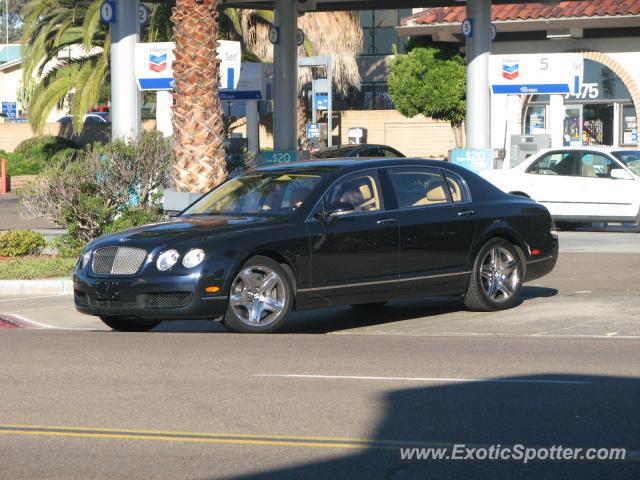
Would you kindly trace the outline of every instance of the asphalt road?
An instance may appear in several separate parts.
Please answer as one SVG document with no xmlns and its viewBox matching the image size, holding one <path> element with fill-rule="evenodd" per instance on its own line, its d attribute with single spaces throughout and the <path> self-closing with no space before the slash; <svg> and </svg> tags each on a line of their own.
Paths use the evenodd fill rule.
<svg viewBox="0 0 640 480">
<path fill-rule="evenodd" d="M 211 322 L 167 322 L 155 332 L 136 334 L 108 332 L 90 317 L 75 317 L 68 297 L 0 298 L 0 310 L 55 325 L 56 329 L 0 329 L 0 479 L 75 479 L 352 478 L 630 479 L 640 478 L 640 299 L 640 244 L 632 234 L 562 233 L 563 252 L 555 272 L 525 287 L 522 304 L 509 311 L 481 315 L 464 310 L 458 300 L 445 298 L 395 303 L 373 311 L 342 308 L 296 313 L 283 334 L 260 336 L 230 334 Z M 481 449 L 498 444 L 503 448 L 519 444 L 529 447 L 625 448 L 630 461 L 547 461 L 401 460 L 400 447 L 450 447 L 455 443 Z"/>
<path fill-rule="evenodd" d="M 246 335 L 182 333 L 123 334 L 33 330 L 5 330 L 0 337 L 0 405 L 1 479 L 59 478 L 64 479 L 109 478 L 135 479 L 278 478 L 431 478 L 482 478 L 639 478 L 640 461 L 546 462 L 401 461 L 399 447 L 449 445 L 456 443 L 479 446 L 522 444 L 526 446 L 619 447 L 640 451 L 640 340 L 618 339 L 475 338 L 309 335 L 250 336 Z"/>
</svg>

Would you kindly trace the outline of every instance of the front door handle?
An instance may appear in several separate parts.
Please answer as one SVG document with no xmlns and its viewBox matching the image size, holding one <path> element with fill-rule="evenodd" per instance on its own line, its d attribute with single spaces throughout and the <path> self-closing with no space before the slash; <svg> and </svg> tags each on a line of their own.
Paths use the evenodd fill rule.
<svg viewBox="0 0 640 480">
<path fill-rule="evenodd" d="M 379 225 L 392 224 L 396 223 L 396 219 L 394 218 L 384 218 L 386 219 L 381 219 L 377 221 L 378 226 Z"/>
<path fill-rule="evenodd" d="M 471 216 L 475 214 L 475 211 L 470 209 L 468 210 L 463 210 L 458 212 L 458 216 L 462 217 Z"/>
</svg>

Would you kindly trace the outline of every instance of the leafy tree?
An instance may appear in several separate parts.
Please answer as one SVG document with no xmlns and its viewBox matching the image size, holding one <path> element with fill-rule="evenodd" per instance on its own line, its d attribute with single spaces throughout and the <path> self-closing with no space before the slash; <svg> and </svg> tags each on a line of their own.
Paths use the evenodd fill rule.
<svg viewBox="0 0 640 480">
<path fill-rule="evenodd" d="M 421 114 L 436 119 L 450 122 L 456 135 L 456 145 L 462 144 L 461 133 L 466 111 L 466 75 L 465 60 L 461 55 L 432 46 L 414 48 L 406 54 L 398 54 L 391 63 L 388 81 L 389 93 L 398 111 L 409 118 Z"/>
<path fill-rule="evenodd" d="M 16 43 L 22 38 L 22 26 L 24 19 L 22 10 L 28 1 L 29 0 L 10 0 L 9 4 L 8 21 L 9 43 Z M 4 3 L 2 3 L 2 15 L 0 27 L 0 39 L 3 43 L 6 39 L 7 25 L 6 17 L 7 13 L 4 9 Z"/>
</svg>

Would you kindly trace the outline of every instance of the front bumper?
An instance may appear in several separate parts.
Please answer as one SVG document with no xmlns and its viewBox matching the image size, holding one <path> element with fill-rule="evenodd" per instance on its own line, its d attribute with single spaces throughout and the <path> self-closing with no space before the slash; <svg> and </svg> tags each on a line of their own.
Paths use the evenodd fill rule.
<svg viewBox="0 0 640 480">
<path fill-rule="evenodd" d="M 113 316 L 132 317 L 147 320 L 178 320 L 213 319 L 223 314 L 226 310 L 228 297 L 222 294 L 224 288 L 218 295 L 208 295 L 203 291 L 207 285 L 221 285 L 221 279 L 197 274 L 175 276 L 164 275 L 127 277 L 113 276 L 90 276 L 87 272 L 77 271 L 73 278 L 75 306 L 78 311 L 85 314 L 99 316 Z"/>
</svg>

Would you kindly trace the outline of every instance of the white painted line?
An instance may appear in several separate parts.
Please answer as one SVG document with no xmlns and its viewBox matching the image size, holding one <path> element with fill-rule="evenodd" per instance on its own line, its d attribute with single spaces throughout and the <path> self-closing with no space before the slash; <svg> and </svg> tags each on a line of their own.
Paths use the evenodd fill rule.
<svg viewBox="0 0 640 480">
<path fill-rule="evenodd" d="M 93 330 L 89 328 L 71 327 L 60 327 L 39 322 L 32 320 L 17 314 L 10 314 L 10 316 L 15 318 L 21 322 L 25 324 L 32 325 L 41 329 L 46 329 L 69 330 L 77 330 L 88 331 Z"/>
<path fill-rule="evenodd" d="M 67 297 L 71 295 L 67 294 L 53 294 L 51 295 L 38 296 L 26 297 L 17 297 L 6 299 L 0 299 L 0 302 L 4 302 L 19 301 L 25 300 L 38 299 L 54 297 Z"/>
<path fill-rule="evenodd" d="M 458 337 L 481 338 L 513 338 L 520 339 L 524 338 L 549 339 L 573 339 L 577 338 L 588 339 L 631 339 L 636 340 L 640 339 L 640 335 L 616 335 L 612 336 L 592 334 L 547 334 L 544 332 L 529 334 L 488 333 L 475 333 L 471 332 L 467 333 L 453 332 L 424 333 L 420 332 L 416 333 L 399 332 L 391 331 L 356 331 L 350 330 L 331 332 L 327 333 L 330 335 L 352 335 L 395 336 L 420 337 Z"/>
<path fill-rule="evenodd" d="M 547 380 L 541 379 L 537 380 L 529 379 L 488 379 L 466 378 L 450 378 L 428 377 L 394 377 L 372 376 L 331 375 L 297 374 L 255 374 L 252 376 L 259 377 L 292 378 L 315 379 L 365 380 L 382 381 L 399 381 L 422 382 L 466 383 L 482 382 L 485 383 L 514 383 L 537 384 L 573 384 L 578 385 L 591 384 L 594 382 L 586 381 L 556 380 Z"/>
</svg>

